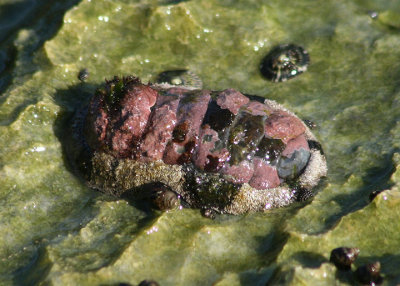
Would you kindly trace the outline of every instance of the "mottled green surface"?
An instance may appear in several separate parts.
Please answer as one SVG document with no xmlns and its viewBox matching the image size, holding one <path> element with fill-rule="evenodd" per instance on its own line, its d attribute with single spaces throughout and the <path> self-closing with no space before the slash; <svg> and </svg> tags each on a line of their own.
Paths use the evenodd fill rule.
<svg viewBox="0 0 400 286">
<path fill-rule="evenodd" d="M 317 1 L 253 0 L 139 1 L 103 1 L 99 0 L 31 1 L 0 0 L 0 284 L 105 285 L 121 282 L 136 284 L 143 279 L 154 279 L 165 285 L 262 285 L 266 284 L 311 285 L 355 284 L 351 273 L 340 273 L 328 262 L 331 249 L 339 246 L 358 247 L 361 251 L 354 267 L 377 260 L 381 262 L 385 285 L 400 284 L 400 6 L 397 0 L 321 0 Z M 122 200 L 115 201 L 86 188 L 82 182 L 70 172 L 62 147 L 66 120 L 88 97 L 103 80 L 114 75 L 134 74 L 147 81 L 163 70 L 189 68 L 203 79 L 205 88 L 216 89 L 233 88 L 274 99 L 296 112 L 300 117 L 310 119 L 317 124 L 316 134 L 322 143 L 328 159 L 329 175 L 316 197 L 310 202 L 275 211 L 237 216 L 220 216 L 214 221 L 202 218 L 197 210 L 178 210 L 165 213 L 148 213 Z M 270 83 L 259 75 L 259 62 L 271 48 L 281 43 L 294 43 L 306 47 L 312 60 L 307 72 L 285 83 Z M 88 68 L 90 75 L 86 83 L 80 83 L 76 76 L 81 68 Z M 385 190 L 370 204 L 368 197 L 373 190 Z M 380 12 L 378 19 L 371 18 L 369 11 Z"/>
</svg>

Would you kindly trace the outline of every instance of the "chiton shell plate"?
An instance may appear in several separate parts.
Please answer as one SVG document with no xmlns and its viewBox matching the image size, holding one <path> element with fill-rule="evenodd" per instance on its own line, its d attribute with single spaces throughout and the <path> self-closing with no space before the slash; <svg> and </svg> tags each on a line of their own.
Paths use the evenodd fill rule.
<svg viewBox="0 0 400 286">
<path fill-rule="evenodd" d="M 320 145 L 308 127 L 294 114 L 274 101 L 255 96 L 246 96 L 233 89 L 218 91 L 202 90 L 184 86 L 177 87 L 164 84 L 142 84 L 138 78 L 130 76 L 122 79 L 116 77 L 96 92 L 86 107 L 76 113 L 72 125 L 72 135 L 67 149 L 73 165 L 85 179 L 90 187 L 115 196 L 121 196 L 127 193 L 140 198 L 155 182 L 164 184 L 173 190 L 191 207 L 214 210 L 221 213 L 239 214 L 251 211 L 261 211 L 286 205 L 312 196 L 312 190 L 327 173 L 326 161 Z"/>
</svg>

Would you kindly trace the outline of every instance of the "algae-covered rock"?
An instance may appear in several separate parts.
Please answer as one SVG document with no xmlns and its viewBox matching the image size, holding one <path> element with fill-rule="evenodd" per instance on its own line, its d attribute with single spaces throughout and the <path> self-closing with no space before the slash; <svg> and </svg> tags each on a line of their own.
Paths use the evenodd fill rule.
<svg viewBox="0 0 400 286">
<path fill-rule="evenodd" d="M 137 285 L 144 280 L 155 280 L 161 285 L 264 285 L 268 284 L 353 285 L 359 282 L 354 273 L 360 267 L 379 262 L 383 286 L 400 284 L 399 206 L 400 94 L 400 36 L 396 18 L 400 10 L 397 0 L 319 0 L 313 1 L 255 0 L 183 1 L 129 0 L 90 1 L 86 0 L 38 1 L 2 0 L 0 7 L 0 285 L 118 285 L 122 283 Z M 186 81 L 189 70 L 202 80 L 202 90 L 236 90 L 252 100 L 251 95 L 264 96 L 293 111 L 298 117 L 316 123 L 312 131 L 321 143 L 329 166 L 327 177 L 314 191 L 318 194 L 310 200 L 271 210 L 240 215 L 217 215 L 214 220 L 203 218 L 196 209 L 178 208 L 164 212 L 150 211 L 145 204 L 108 196 L 86 187 L 85 181 L 75 176 L 65 148 L 73 133 L 66 131 L 75 110 L 85 107 L 106 78 L 131 74 L 154 83 L 162 71 L 182 71 L 166 79 L 176 85 Z M 260 63 L 274 48 L 289 43 L 302 47 L 311 56 L 307 71 L 284 82 L 271 82 L 260 74 Z M 361 251 L 348 272 L 340 270 L 329 261 L 331 251 L 340 247 L 357 248 Z M 272 162 L 282 154 L 288 142 L 261 139 L 256 155 Z M 211 139 L 233 121 L 232 112 L 224 111 L 216 119 L 211 112 L 205 117 L 214 127 L 204 130 L 205 139 Z M 244 152 L 254 152 L 254 146 L 239 139 L 238 161 Z M 186 133 L 184 124 L 175 133 L 177 141 Z M 272 171 L 261 161 L 257 161 L 260 170 Z M 208 152 L 198 158 L 197 164 L 204 164 Z M 153 164 L 158 171 L 174 166 Z M 262 187 L 266 182 L 254 179 L 251 184 Z M 303 146 L 304 140 L 297 139 L 291 147 Z M 254 128 L 250 134 L 256 139 L 258 129 Z M 218 168 L 218 164 L 209 164 L 206 169 Z M 253 103 L 254 117 L 260 111 Z M 203 208 L 203 213 L 213 216 L 213 212 Z M 111 105 L 116 104 L 116 98 L 110 98 Z M 170 184 L 179 184 L 170 176 Z M 205 140 L 205 147 L 215 143 Z M 254 122 L 244 116 L 245 123 Z M 370 193 L 377 194 L 371 202 Z"/>
<path fill-rule="evenodd" d="M 389 10 L 379 13 L 378 20 L 383 24 L 391 28 L 398 29 L 400 29 L 400 12 L 392 11 L 393 10 Z"/>
</svg>

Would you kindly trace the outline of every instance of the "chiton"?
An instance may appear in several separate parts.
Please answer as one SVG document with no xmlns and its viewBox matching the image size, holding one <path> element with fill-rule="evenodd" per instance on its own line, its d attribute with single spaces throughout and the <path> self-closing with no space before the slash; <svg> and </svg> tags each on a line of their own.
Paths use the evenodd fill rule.
<svg viewBox="0 0 400 286">
<path fill-rule="evenodd" d="M 168 205 L 176 205 L 170 194 L 172 190 L 187 206 L 223 213 L 239 214 L 251 211 L 258 211 L 285 206 L 313 195 L 312 189 L 327 172 L 326 162 L 320 145 L 308 127 L 294 114 L 274 101 L 255 96 L 246 96 L 234 89 L 219 91 L 204 90 L 186 86 L 172 86 L 168 84 L 143 84 L 137 77 L 129 76 L 121 79 L 117 77 L 106 82 L 104 88 L 98 89 L 86 107 L 77 112 L 72 124 L 74 136 L 70 136 L 68 152 L 76 169 L 80 171 L 90 187 L 115 196 L 145 197 L 162 186 L 170 189 L 160 197 L 166 199 Z"/>
</svg>

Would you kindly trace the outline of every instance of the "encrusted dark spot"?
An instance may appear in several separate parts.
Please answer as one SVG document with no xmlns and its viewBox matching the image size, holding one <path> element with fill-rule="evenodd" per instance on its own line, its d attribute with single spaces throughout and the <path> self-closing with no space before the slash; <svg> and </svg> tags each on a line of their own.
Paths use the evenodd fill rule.
<svg viewBox="0 0 400 286">
<path fill-rule="evenodd" d="M 189 129 L 189 125 L 187 121 L 185 121 L 181 123 L 175 126 L 175 127 L 172 134 L 172 141 L 175 142 L 179 143 L 185 141 L 187 133 L 188 133 Z"/>
<path fill-rule="evenodd" d="M 321 155 L 324 155 L 324 152 L 320 143 L 314 140 L 309 140 L 307 141 L 310 149 L 312 149 L 320 151 Z"/>
<path fill-rule="evenodd" d="M 261 62 L 260 70 L 263 76 L 268 79 L 275 82 L 279 82 L 288 80 L 307 70 L 307 67 L 310 61 L 308 53 L 301 47 L 296 45 L 290 44 L 284 44 L 276 47 L 269 52 Z"/>
<path fill-rule="evenodd" d="M 177 163 L 181 165 L 186 163 L 190 162 L 192 156 L 195 148 L 196 146 L 196 142 L 193 140 L 192 140 L 185 144 L 184 149 L 185 149 L 183 153 L 180 156 L 177 161 Z"/>
<path fill-rule="evenodd" d="M 299 187 L 300 188 L 296 188 L 296 201 L 302 202 L 306 201 L 314 196 L 314 194 L 311 190 Z"/>
<path fill-rule="evenodd" d="M 222 166 L 221 161 L 220 163 L 220 159 L 221 158 L 209 155 L 207 156 L 208 162 L 204 167 L 204 170 L 207 172 L 217 172 Z"/>
<path fill-rule="evenodd" d="M 189 166 L 185 166 L 185 188 L 190 196 L 190 201 L 194 202 L 194 207 L 217 210 L 221 210 L 232 202 L 241 187 L 241 184 L 235 184 L 227 181 L 219 174 L 201 172 Z"/>
<path fill-rule="evenodd" d="M 89 76 L 89 72 L 87 68 L 83 68 L 85 69 L 80 70 L 78 74 L 78 79 L 83 82 L 84 81 L 86 81 L 87 80 Z"/>
<path fill-rule="evenodd" d="M 280 139 L 276 139 L 268 138 L 264 136 L 257 147 L 257 152 L 256 150 L 255 156 L 257 156 L 264 159 L 265 160 L 270 163 L 274 163 L 278 159 L 285 148 L 285 144 Z"/>
<path fill-rule="evenodd" d="M 115 77 L 111 80 L 106 80 L 105 90 L 99 90 L 104 94 L 105 93 L 104 99 L 105 99 L 106 108 L 109 112 L 112 111 L 119 111 L 119 104 L 121 100 L 124 96 L 126 92 L 133 89 L 135 85 L 140 84 L 140 80 L 136 77 L 131 76 L 123 77 L 122 80 L 117 76 L 113 76 Z"/>
<path fill-rule="evenodd" d="M 351 265 L 356 259 L 357 258 L 360 251 L 358 248 L 340 247 L 336 248 L 331 251 L 330 260 L 338 269 L 347 271 L 351 269 Z"/>
<path fill-rule="evenodd" d="M 204 135 L 203 138 L 203 142 L 211 142 L 212 141 L 212 137 L 214 136 L 210 135 Z"/>
<path fill-rule="evenodd" d="M 211 209 L 201 209 L 201 213 L 203 217 L 208 218 L 213 220 L 214 218 L 215 220 L 216 215 L 215 211 Z"/>
<path fill-rule="evenodd" d="M 234 119 L 235 115 L 232 113 L 227 109 L 223 109 L 217 104 L 215 100 L 211 100 L 209 104 L 205 115 L 202 124 L 203 125 L 209 124 L 210 128 L 218 132 L 222 131 L 223 130 L 231 125 Z"/>
<path fill-rule="evenodd" d="M 119 77 L 115 76 L 114 79 L 106 82 L 106 96 L 104 97 L 107 109 L 107 110 L 111 110 L 118 109 L 119 103 L 121 99 L 124 94 L 124 86 L 123 82 Z"/>
<path fill-rule="evenodd" d="M 313 129 L 317 127 L 317 125 L 312 121 L 308 119 L 304 119 L 303 121 L 307 126 L 308 127 L 311 129 Z"/>
<path fill-rule="evenodd" d="M 257 146 L 264 135 L 265 117 L 261 116 L 254 116 L 246 112 L 241 112 L 238 116 L 230 130 L 228 141 L 228 148 L 231 154 L 230 161 L 229 161 L 231 165 L 236 165 L 245 159 L 250 159 L 255 155 L 253 154 L 256 150 Z"/>
</svg>

